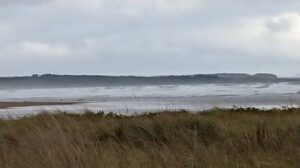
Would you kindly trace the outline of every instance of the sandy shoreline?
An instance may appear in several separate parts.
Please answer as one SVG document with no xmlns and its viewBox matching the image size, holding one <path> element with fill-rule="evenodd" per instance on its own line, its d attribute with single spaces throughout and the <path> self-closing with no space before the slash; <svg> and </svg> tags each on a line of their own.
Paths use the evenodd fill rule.
<svg viewBox="0 0 300 168">
<path fill-rule="evenodd" d="M 30 102 L 24 101 L 22 102 L 0 102 L 0 109 L 5 109 L 17 107 L 22 107 L 39 106 L 47 106 L 64 105 L 74 105 L 79 103 L 77 102 Z"/>
</svg>

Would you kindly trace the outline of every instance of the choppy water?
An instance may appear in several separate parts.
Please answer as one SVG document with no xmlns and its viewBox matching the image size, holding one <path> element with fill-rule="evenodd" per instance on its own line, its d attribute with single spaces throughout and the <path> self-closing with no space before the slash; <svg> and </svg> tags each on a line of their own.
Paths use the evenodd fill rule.
<svg viewBox="0 0 300 168">
<path fill-rule="evenodd" d="M 225 108 L 229 108 L 234 106 L 241 107 L 274 108 L 279 108 L 284 106 L 291 107 L 296 107 L 300 106 L 300 85 L 286 83 L 270 84 L 236 84 L 218 85 L 214 84 L 194 85 L 179 85 L 157 86 L 141 86 L 119 87 L 104 87 L 82 88 L 43 89 L 11 90 L 0 90 L 0 101 L 77 101 L 81 104 L 61 106 L 49 106 L 29 107 L 15 108 L 0 110 L 1 116 L 10 116 L 12 117 L 38 113 L 44 110 L 63 110 L 77 112 L 87 109 L 98 111 L 114 112 L 118 113 L 127 114 L 161 110 L 168 110 L 185 109 L 195 111 L 209 109 L 214 107 Z"/>
</svg>

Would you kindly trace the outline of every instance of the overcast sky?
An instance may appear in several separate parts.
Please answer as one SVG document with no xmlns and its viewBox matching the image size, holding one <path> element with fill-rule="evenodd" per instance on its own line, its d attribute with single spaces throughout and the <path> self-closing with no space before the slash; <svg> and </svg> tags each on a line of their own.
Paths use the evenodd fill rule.
<svg viewBox="0 0 300 168">
<path fill-rule="evenodd" d="M 251 73 L 264 72 L 275 73 L 281 76 L 300 76 L 300 0 L 294 0 L 0 0 L 0 76 L 25 75 L 38 73 L 77 74 L 139 75 L 184 74 L 228 72 L 240 72 Z"/>
</svg>

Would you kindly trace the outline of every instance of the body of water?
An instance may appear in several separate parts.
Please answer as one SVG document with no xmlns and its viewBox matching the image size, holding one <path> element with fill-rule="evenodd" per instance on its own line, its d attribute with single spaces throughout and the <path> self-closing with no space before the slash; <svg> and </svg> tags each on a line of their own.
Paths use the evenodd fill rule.
<svg viewBox="0 0 300 168">
<path fill-rule="evenodd" d="M 65 101 L 78 102 L 78 104 L 71 105 L 26 107 L 3 109 L 0 110 L 1 115 L 5 117 L 10 116 L 12 117 L 38 113 L 45 110 L 62 110 L 72 112 L 79 112 L 86 109 L 94 111 L 99 111 L 112 112 L 124 114 L 130 114 L 154 111 L 169 110 L 175 110 L 184 109 L 194 111 L 200 111 L 210 109 L 216 107 L 220 108 L 243 107 L 269 108 L 296 107 L 300 106 L 300 85 L 287 83 L 267 84 L 214 84 L 192 85 L 178 85 L 156 86 L 99 87 L 85 88 L 72 88 L 50 89 L 0 90 L 0 101 Z"/>
</svg>

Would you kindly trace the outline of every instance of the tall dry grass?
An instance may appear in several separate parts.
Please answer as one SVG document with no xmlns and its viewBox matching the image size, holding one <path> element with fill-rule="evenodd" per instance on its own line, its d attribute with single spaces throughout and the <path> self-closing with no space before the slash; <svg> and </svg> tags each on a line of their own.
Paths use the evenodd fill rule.
<svg viewBox="0 0 300 168">
<path fill-rule="evenodd" d="M 165 112 L 132 116 L 119 116 L 112 114 L 98 114 L 86 113 L 81 115 L 60 113 L 54 114 L 41 114 L 36 116 L 0 122 L 0 167 L 7 168 L 97 168 L 102 167 L 117 168 L 121 167 L 128 168 L 137 168 L 141 167 L 150 168 L 179 168 L 183 167 L 192 168 L 198 167 L 209 168 L 300 168 L 300 110 L 296 109 L 263 111 L 254 109 L 238 109 L 224 110 L 216 109 L 208 112 L 196 113 L 189 113 L 184 111 L 176 112 Z"/>
</svg>

